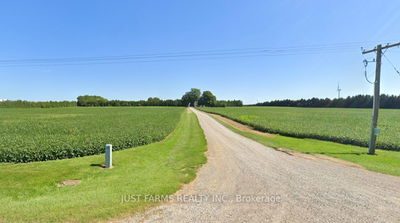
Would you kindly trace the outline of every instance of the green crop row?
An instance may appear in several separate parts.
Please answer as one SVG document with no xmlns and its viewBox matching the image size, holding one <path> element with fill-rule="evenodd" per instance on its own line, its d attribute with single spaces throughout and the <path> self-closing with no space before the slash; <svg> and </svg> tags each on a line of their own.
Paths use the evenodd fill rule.
<svg viewBox="0 0 400 223">
<path fill-rule="evenodd" d="M 101 108 L 86 108 L 72 107 L 70 108 L 51 108 L 47 109 L 31 108 L 6 108 L 0 109 L 0 162 L 25 162 L 40 161 L 69 158 L 78 157 L 102 153 L 104 150 L 104 144 L 113 144 L 113 150 L 120 150 L 134 147 L 162 140 L 173 131 L 181 116 L 183 108 L 138 107 L 134 108 L 109 107 Z"/>
<path fill-rule="evenodd" d="M 250 126 L 258 130 L 271 133 L 302 138 L 311 138 L 361 146 L 368 146 L 370 130 L 371 109 L 329 108 L 305 108 L 283 107 L 252 107 L 228 108 L 201 108 L 202 110 L 213 113 L 219 114 L 239 122 Z M 400 129 L 400 110 L 390 109 L 381 109 L 379 119 L 378 125 L 382 132 L 378 136 L 377 147 L 381 149 L 400 151 L 400 139 L 399 135 Z"/>
</svg>

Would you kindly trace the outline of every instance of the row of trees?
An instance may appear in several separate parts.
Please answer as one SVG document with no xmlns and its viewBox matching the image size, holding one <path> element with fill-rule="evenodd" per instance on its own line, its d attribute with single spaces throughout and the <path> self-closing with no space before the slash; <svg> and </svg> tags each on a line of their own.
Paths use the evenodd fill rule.
<svg viewBox="0 0 400 223">
<path fill-rule="evenodd" d="M 177 99 L 178 100 L 163 100 L 156 97 L 151 97 L 146 100 L 133 101 L 119 100 L 107 100 L 107 99 L 100 96 L 89 95 L 85 95 L 83 96 L 79 96 L 77 99 L 77 105 L 80 106 L 84 106 L 88 107 L 95 106 L 182 106 L 181 100 Z"/>
<path fill-rule="evenodd" d="M 346 98 L 332 99 L 327 98 L 323 99 L 317 98 L 294 100 L 285 99 L 287 100 L 276 100 L 268 102 L 258 103 L 254 106 L 277 106 L 300 107 L 328 107 L 351 108 L 371 108 L 373 103 L 373 97 L 369 95 L 357 95 L 355 96 L 350 96 Z M 396 109 L 400 108 L 400 96 L 382 94 L 381 99 L 380 108 L 389 108 Z"/>
<path fill-rule="evenodd" d="M 165 100 L 155 97 L 151 97 L 146 100 L 134 101 L 112 100 L 108 100 L 104 98 L 99 96 L 89 95 L 79 96 L 77 99 L 77 105 L 80 106 L 206 106 L 213 107 L 217 106 L 221 107 L 232 106 L 241 106 L 243 105 L 242 101 L 238 100 L 218 101 L 215 95 L 212 94 L 212 92 L 208 91 L 201 92 L 200 89 L 194 88 L 184 94 L 181 99 L 170 100 L 172 99 Z"/>
<path fill-rule="evenodd" d="M 10 101 L 12 100 L 8 100 L 0 102 L 0 107 L 7 108 L 44 108 L 63 107 L 72 107 L 77 105 L 78 104 L 74 101 L 55 101 L 39 102 L 35 102 L 20 100 Z"/>
<path fill-rule="evenodd" d="M 170 100 L 172 99 L 165 100 L 155 97 L 151 97 L 146 100 L 134 101 L 112 100 L 108 100 L 100 96 L 89 95 L 79 96 L 77 99 L 77 105 L 80 106 L 211 106 L 241 106 L 243 105 L 240 100 L 226 101 L 218 101 L 215 95 L 212 94 L 212 92 L 208 91 L 201 92 L 200 89 L 194 88 L 184 94 L 181 99 Z"/>
<path fill-rule="evenodd" d="M 214 107 L 241 106 L 243 105 L 242 101 L 238 100 L 228 100 L 226 101 L 222 100 L 218 101 L 216 97 L 212 92 L 208 91 L 201 92 L 200 89 L 193 88 L 188 92 L 183 95 L 181 99 L 177 99 L 173 100 L 169 99 L 165 100 L 155 97 L 151 97 L 146 100 L 133 101 L 117 100 L 109 100 L 103 97 L 94 95 L 85 95 L 77 97 L 77 101 L 59 101 L 37 102 L 24 101 L 20 100 L 12 101 L 4 101 L 0 102 L 0 107 L 37 107 L 41 108 L 60 107 L 82 106 L 86 107 L 103 106 L 190 106 L 207 106 Z"/>
</svg>

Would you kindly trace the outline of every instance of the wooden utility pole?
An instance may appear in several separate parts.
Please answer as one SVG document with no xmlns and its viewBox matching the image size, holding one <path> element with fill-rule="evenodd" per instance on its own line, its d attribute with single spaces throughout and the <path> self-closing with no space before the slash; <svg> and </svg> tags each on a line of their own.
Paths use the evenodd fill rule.
<svg viewBox="0 0 400 223">
<path fill-rule="evenodd" d="M 372 117 L 371 126 L 371 130 L 369 143 L 368 154 L 372 154 L 371 155 L 375 154 L 375 150 L 377 135 L 379 130 L 377 128 L 377 124 L 379 112 L 380 102 L 380 85 L 381 67 L 382 47 L 383 46 L 379 45 L 376 48 L 376 65 L 375 76 L 374 87 L 373 106 Z"/>
<path fill-rule="evenodd" d="M 380 86 L 381 66 L 382 50 L 387 49 L 393 47 L 400 46 L 400 41 L 399 43 L 393 44 L 389 44 L 385 46 L 379 45 L 375 48 L 371 50 L 365 51 L 365 50 L 361 53 L 364 54 L 368 54 L 366 53 L 376 52 L 376 64 L 375 77 L 374 86 L 373 107 L 372 113 L 371 130 L 369 142 L 368 154 L 372 155 L 375 154 L 376 141 L 378 133 L 379 133 L 380 129 L 377 128 L 378 118 L 380 103 Z"/>
</svg>

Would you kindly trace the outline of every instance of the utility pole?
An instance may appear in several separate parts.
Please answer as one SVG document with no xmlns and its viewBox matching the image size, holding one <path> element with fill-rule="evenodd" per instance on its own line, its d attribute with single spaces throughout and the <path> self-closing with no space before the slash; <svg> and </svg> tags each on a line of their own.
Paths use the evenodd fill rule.
<svg viewBox="0 0 400 223">
<path fill-rule="evenodd" d="M 342 89 L 340 89 L 340 86 L 338 82 L 337 92 L 338 90 L 338 99 L 340 99 L 340 93 Z"/>
<path fill-rule="evenodd" d="M 375 154 L 376 141 L 378 133 L 379 133 L 380 129 L 377 128 L 378 118 L 380 103 L 380 86 L 381 66 L 382 50 L 398 46 L 400 46 L 400 41 L 399 43 L 393 44 L 386 44 L 388 45 L 382 47 L 382 45 L 381 44 L 377 45 L 374 49 L 370 50 L 365 50 L 361 53 L 363 54 L 367 54 L 372 52 L 376 52 L 376 64 L 375 77 L 374 86 L 373 107 L 372 113 L 371 130 L 369 142 L 368 154 L 372 155 Z"/>
</svg>

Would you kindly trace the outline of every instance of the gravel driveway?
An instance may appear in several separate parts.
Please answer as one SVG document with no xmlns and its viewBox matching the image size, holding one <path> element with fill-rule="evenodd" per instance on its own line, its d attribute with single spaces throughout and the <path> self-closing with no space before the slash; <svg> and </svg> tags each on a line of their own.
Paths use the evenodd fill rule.
<svg viewBox="0 0 400 223">
<path fill-rule="evenodd" d="M 232 132 L 204 113 L 194 110 L 198 117 L 208 142 L 207 163 L 199 170 L 197 178 L 191 183 L 185 186 L 166 203 L 124 221 L 127 222 L 400 222 L 400 178 L 372 172 L 358 168 L 350 167 L 321 159 L 308 159 L 291 155 L 268 148 L 258 143 Z"/>
</svg>

